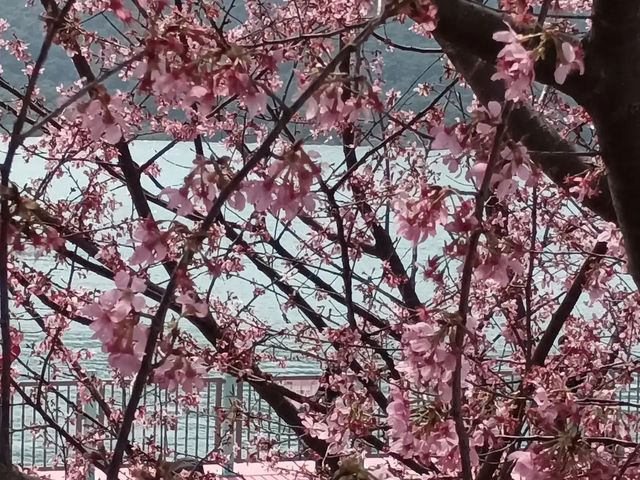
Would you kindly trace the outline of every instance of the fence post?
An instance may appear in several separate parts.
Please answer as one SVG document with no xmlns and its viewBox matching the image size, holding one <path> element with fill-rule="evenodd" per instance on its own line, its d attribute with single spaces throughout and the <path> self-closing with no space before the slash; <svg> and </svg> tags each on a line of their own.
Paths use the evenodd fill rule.
<svg viewBox="0 0 640 480">
<path fill-rule="evenodd" d="M 228 463 L 223 467 L 222 476 L 235 476 L 233 469 L 235 457 L 236 437 L 237 433 L 236 431 L 237 423 L 235 419 L 237 407 L 236 406 L 240 394 L 240 385 L 235 378 L 229 375 L 225 375 L 222 387 L 222 407 L 226 414 L 225 420 L 221 425 L 221 430 L 220 434 L 221 442 L 221 454 L 228 456 Z"/>
<path fill-rule="evenodd" d="M 97 401 L 95 400 L 89 403 L 84 406 L 83 411 L 86 415 L 90 416 L 98 420 L 98 414 L 99 410 L 98 408 Z M 87 474 L 87 480 L 95 480 L 95 468 L 93 464 L 89 463 Z M 97 372 L 93 371 L 87 371 L 87 377 L 91 382 L 93 377 L 97 377 Z M 90 421 L 83 416 L 81 419 L 83 430 L 85 425 L 89 425 Z"/>
</svg>

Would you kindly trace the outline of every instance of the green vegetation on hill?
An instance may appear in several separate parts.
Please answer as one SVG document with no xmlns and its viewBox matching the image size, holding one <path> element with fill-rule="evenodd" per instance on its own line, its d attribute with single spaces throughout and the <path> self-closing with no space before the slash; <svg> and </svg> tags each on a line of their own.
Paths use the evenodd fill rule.
<svg viewBox="0 0 640 480">
<path fill-rule="evenodd" d="M 427 83 L 435 86 L 446 83 L 441 78 L 443 72 L 442 63 L 438 55 L 417 53 L 396 49 L 391 53 L 381 41 L 373 39 L 366 44 L 367 55 L 371 58 L 378 52 L 383 56 L 385 88 L 407 93 L 411 98 L 409 105 L 414 110 L 421 108 L 429 100 L 413 94 L 412 90 L 417 83 Z M 0 5 L 0 18 L 5 18 L 10 25 L 9 30 L 2 35 L 4 39 L 11 40 L 14 35 L 28 43 L 28 51 L 34 59 L 37 55 L 44 37 L 44 23 L 40 15 L 42 11 L 40 6 L 28 7 L 24 5 L 25 0 L 1 0 Z M 56 89 L 61 85 L 69 86 L 79 78 L 66 52 L 54 45 L 48 56 L 44 72 L 38 82 L 41 94 L 46 98 L 48 104 L 54 105 L 57 97 Z M 386 26 L 378 32 L 382 36 L 386 36 L 399 45 L 425 48 L 434 46 L 434 42 L 411 32 L 407 25 L 391 24 Z M 26 85 L 26 77 L 23 72 L 24 63 L 18 61 L 7 52 L 0 50 L 0 65 L 3 71 L 0 77 L 14 87 L 22 90 Z M 102 35 L 115 37 L 122 41 L 122 36 L 112 25 L 121 25 L 118 20 L 100 15 L 87 20 L 85 24 L 87 28 L 97 31 Z M 235 6 L 232 13 L 236 21 L 241 21 L 246 16 L 241 6 Z M 112 78 L 107 83 L 108 88 L 117 88 L 123 84 L 116 78 Z M 10 101 L 15 99 L 5 91 L 0 90 L 0 101 Z M 287 75 L 290 71 L 291 65 L 284 65 L 282 74 Z"/>
</svg>

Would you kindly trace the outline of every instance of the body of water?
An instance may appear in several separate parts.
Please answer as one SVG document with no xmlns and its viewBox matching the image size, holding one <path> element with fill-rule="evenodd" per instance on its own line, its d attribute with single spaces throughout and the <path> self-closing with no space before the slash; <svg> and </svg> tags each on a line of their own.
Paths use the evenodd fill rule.
<svg viewBox="0 0 640 480">
<path fill-rule="evenodd" d="M 217 279 L 213 291 L 213 296 L 223 300 L 231 293 L 241 303 L 250 303 L 256 316 L 275 330 L 288 329 L 304 318 L 294 309 L 283 309 L 283 299 L 269 292 L 261 297 L 253 298 L 256 285 L 269 285 L 269 280 L 255 268 L 249 260 L 244 258 L 244 271 L 238 276 Z M 72 288 L 99 292 L 114 288 L 113 283 L 92 273 L 82 276 L 79 269 L 72 276 L 68 265 L 57 264 L 51 255 L 38 256 L 26 254 L 21 257 L 27 261 L 29 266 L 42 272 L 47 272 L 62 285 L 69 283 Z M 177 145 L 163 155 L 158 162 L 163 169 L 156 179 L 164 186 L 182 186 L 184 177 L 193 169 L 194 150 L 191 142 Z M 93 338 L 93 333 L 88 327 L 72 322 L 70 329 L 64 336 L 65 345 L 73 349 L 86 349 L 92 352 L 92 358 L 82 362 L 87 369 L 109 376 L 106 356 L 101 350 L 101 342 Z M 78 186 L 86 182 L 86 175 L 80 171 L 68 171 L 59 178 L 54 178 L 48 191 L 51 199 L 69 199 L 78 195 Z M 25 163 L 23 159 L 16 160 L 11 179 L 21 188 L 46 176 L 47 170 L 44 160 L 36 157 Z M 265 362 L 262 368 L 273 373 L 300 374 L 320 373 L 316 363 L 307 359 L 298 359 L 293 355 L 288 358 L 285 369 L 280 363 Z M 135 161 L 142 164 L 168 144 L 164 141 L 140 141 L 131 144 L 131 151 Z M 313 146 L 308 148 L 318 152 L 325 169 L 330 169 L 344 160 L 341 147 L 327 146 Z M 364 277 L 379 276 L 383 266 L 379 260 L 365 256 L 353 264 L 354 272 Z M 25 335 L 23 348 L 41 341 L 42 334 L 35 323 L 28 320 L 28 316 L 21 313 L 18 322 Z M 339 269 L 324 265 L 311 268 L 338 291 L 342 293 L 342 281 L 339 275 Z M 116 221 L 132 214 L 132 208 L 127 190 L 121 186 L 113 192 L 122 205 L 115 214 Z M 425 261 L 427 257 L 441 252 L 443 236 L 421 244 L 418 250 L 418 261 Z M 405 260 L 405 266 L 411 263 L 412 251 L 408 242 L 400 241 L 398 250 Z M 171 220 L 173 215 L 162 208 L 151 205 L 156 220 Z M 211 278 L 207 274 L 196 277 L 196 283 L 202 293 L 207 291 Z M 291 253 L 295 253 L 298 243 L 293 236 L 284 236 L 281 241 Z M 308 301 L 319 308 L 327 306 L 315 300 L 312 290 L 300 291 Z M 199 333 L 183 318 L 180 322 L 181 328 L 199 338 Z M 166 282 L 166 273 L 161 269 L 156 268 L 153 278 L 158 283 Z M 143 178 L 144 187 L 155 194 L 159 189 L 149 179 Z M 212 145 L 211 150 L 218 156 L 229 154 L 221 145 Z M 292 227 L 295 234 L 304 237 L 310 230 L 299 222 L 300 231 L 295 231 L 296 223 Z M 444 176 L 444 182 L 459 185 L 458 180 Z M 427 300 L 428 292 L 425 287 L 419 290 L 423 300 Z M 275 222 L 271 219 L 270 232 L 276 231 Z M 33 368 L 38 367 L 38 360 L 30 359 Z M 338 310 L 344 308 L 331 303 L 330 307 Z M 397 296 L 397 292 L 387 289 L 390 294 Z M 49 311 L 43 307 L 42 311 L 45 315 Z M 131 253 L 125 253 L 123 258 L 127 258 Z"/>
</svg>

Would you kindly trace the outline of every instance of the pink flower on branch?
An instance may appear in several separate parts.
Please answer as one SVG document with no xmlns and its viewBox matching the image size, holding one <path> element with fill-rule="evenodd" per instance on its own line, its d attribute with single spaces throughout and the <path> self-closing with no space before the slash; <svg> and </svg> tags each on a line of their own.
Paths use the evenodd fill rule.
<svg viewBox="0 0 640 480">
<path fill-rule="evenodd" d="M 44 228 L 44 235 L 41 235 L 34 233 L 32 237 L 33 246 L 47 253 L 58 250 L 65 246 L 65 239 L 61 237 L 55 228 L 48 226 Z"/>
<path fill-rule="evenodd" d="M 135 248 L 134 253 L 130 259 L 130 264 L 135 265 L 145 264 L 149 265 L 156 262 L 164 260 L 168 252 L 167 243 L 169 232 L 160 232 L 156 223 L 151 217 L 143 220 L 134 233 L 132 238 L 140 244 Z"/>
<path fill-rule="evenodd" d="M 121 98 L 107 94 L 103 87 L 98 89 L 99 95 L 90 101 L 85 103 L 80 103 L 67 109 L 67 117 L 73 120 L 80 120 L 81 126 L 89 131 L 91 138 L 97 141 L 101 140 L 113 145 L 117 144 L 121 139 L 123 135 L 129 128 L 125 116 L 124 104 Z"/>
<path fill-rule="evenodd" d="M 174 32 L 168 33 L 163 40 L 155 39 L 147 44 L 147 60 L 138 64 L 133 76 L 141 79 L 143 90 L 151 92 L 172 105 L 191 112 L 196 103 L 200 112 L 206 114 L 210 112 L 219 97 L 237 97 L 240 103 L 246 107 L 250 118 L 265 110 L 268 96 L 265 90 L 251 75 L 255 60 L 250 53 L 238 44 L 222 44 L 207 38 L 205 30 L 195 24 L 189 27 L 181 26 L 182 36 L 176 36 Z M 191 52 L 198 52 L 208 58 L 207 63 L 198 57 L 190 58 Z M 185 51 L 184 37 L 189 38 L 190 49 Z"/>
<path fill-rule="evenodd" d="M 509 284 L 512 275 L 522 275 L 524 272 L 524 268 L 518 260 L 505 254 L 495 253 L 482 260 L 475 270 L 474 275 L 477 280 L 490 280 L 500 286 L 505 287 Z"/>
<path fill-rule="evenodd" d="M 582 50 L 579 46 L 574 46 L 568 42 L 562 42 L 557 54 L 557 58 L 558 60 L 556 69 L 554 73 L 554 78 L 557 83 L 561 85 L 565 82 L 568 75 L 574 71 L 578 71 L 580 75 L 583 75 L 585 70 L 584 59 L 583 61 L 584 54 Z"/>
<path fill-rule="evenodd" d="M 522 45 L 520 36 L 507 24 L 508 30 L 494 33 L 493 38 L 498 42 L 505 43 L 505 45 L 498 55 L 497 73 L 490 77 L 494 80 L 504 80 L 507 88 L 505 95 L 505 100 L 523 100 L 527 98 L 529 88 L 531 87 L 535 79 L 535 67 L 534 52 L 529 51 Z"/>
<path fill-rule="evenodd" d="M 208 159 L 202 156 L 196 156 L 194 168 L 185 179 L 185 185 L 179 190 L 165 189 L 165 194 L 169 196 L 172 205 L 180 205 L 183 212 L 187 211 L 190 205 L 194 205 L 205 212 L 210 209 L 219 194 L 233 177 L 234 173 L 230 166 L 231 158 L 227 156 Z M 245 195 L 242 190 L 246 183 L 241 182 L 237 190 L 231 194 L 227 202 L 230 207 L 240 211 L 244 209 L 246 205 Z M 197 204 L 201 201 L 204 205 L 204 209 Z M 191 196 L 190 200 L 187 198 L 190 192 Z"/>
<path fill-rule="evenodd" d="M 500 152 L 500 165 L 494 169 L 491 177 L 490 188 L 500 201 L 504 201 L 518 189 L 524 186 L 534 186 L 538 177 L 532 173 L 533 167 L 527 151 L 521 144 L 515 144 L 504 148 Z M 468 171 L 468 178 L 473 178 L 478 186 L 482 184 L 488 163 L 478 162 Z"/>
<path fill-rule="evenodd" d="M 196 358 L 191 358 L 181 355 L 170 354 L 164 361 L 161 366 L 156 369 L 154 373 L 154 381 L 162 388 L 175 391 L 181 387 L 185 393 L 190 393 L 200 391 L 205 386 L 204 379 L 205 371 L 204 367 L 199 364 Z"/>
<path fill-rule="evenodd" d="M 126 23 L 130 22 L 132 19 L 132 15 L 130 11 L 126 9 L 122 0 L 110 0 L 109 7 L 116 15 L 120 20 Z"/>
<path fill-rule="evenodd" d="M 207 316 L 209 312 L 209 307 L 206 303 L 201 301 L 197 301 L 197 296 L 195 292 L 189 291 L 179 296 L 176 300 L 176 302 L 182 305 L 182 310 L 181 314 L 186 317 L 190 316 L 194 316 L 198 317 L 203 318 Z"/>
<path fill-rule="evenodd" d="M 411 0 L 402 7 L 401 12 L 411 17 L 416 23 L 419 28 L 411 27 L 417 33 L 427 33 L 432 32 L 436 29 L 438 22 L 438 10 L 436 5 L 430 0 Z"/>
<path fill-rule="evenodd" d="M 168 199 L 167 207 L 174 210 L 180 215 L 188 215 L 192 213 L 194 209 L 192 204 L 188 197 L 188 188 L 185 186 L 179 189 L 176 189 L 169 187 L 164 188 L 160 193 L 161 196 L 166 196 Z"/>
<path fill-rule="evenodd" d="M 138 322 L 140 318 L 139 314 L 146 305 L 144 298 L 137 294 L 146 291 L 146 282 L 140 278 L 132 277 L 124 271 L 116 272 L 114 279 L 117 288 L 101 294 L 97 301 L 85 306 L 82 312 L 95 320 L 89 325 L 94 332 L 94 337 L 103 341 L 102 349 L 109 354 L 109 362 L 111 366 L 120 370 L 123 375 L 129 375 L 135 372 L 139 365 L 144 351 L 148 327 Z"/>
<path fill-rule="evenodd" d="M 347 86 L 343 84 L 344 79 L 338 78 L 331 81 L 317 91 L 307 102 L 306 119 L 310 121 L 324 131 L 329 131 L 333 129 L 340 130 L 344 125 L 356 123 L 360 117 L 371 118 L 371 111 L 382 111 L 382 105 L 378 97 L 376 88 L 363 81 Z"/>
<path fill-rule="evenodd" d="M 420 27 L 416 33 L 424 34 L 433 32 L 437 28 L 438 20 L 438 7 L 430 0 L 413 0 L 413 7 L 416 13 L 411 16 L 419 25 Z M 416 31 L 415 26 L 412 30 Z"/>
<path fill-rule="evenodd" d="M 144 351 L 148 331 L 148 327 L 139 323 L 139 316 L 128 315 L 124 318 L 120 318 L 120 313 L 115 311 L 111 291 L 101 296 L 98 302 L 89 305 L 83 310 L 84 314 L 95 319 L 90 326 L 94 332 L 94 337 L 102 341 L 102 350 L 109 354 L 109 364 L 113 367 L 119 369 L 123 375 L 129 375 L 135 373 L 140 364 Z"/>
<path fill-rule="evenodd" d="M 537 455 L 530 451 L 518 451 L 510 454 L 509 459 L 515 462 L 512 474 L 512 478 L 515 480 L 545 480 L 551 477 L 544 473 L 535 464 L 536 456 Z"/>
<path fill-rule="evenodd" d="M 342 453 L 349 448 L 349 442 L 359 437 L 366 437 L 376 425 L 371 401 L 359 393 L 346 388 L 331 406 L 327 414 L 322 415 L 312 411 L 304 411 L 299 414 L 306 431 L 309 435 L 326 441 L 329 445 L 329 452 L 334 453 Z M 341 378 L 333 378 L 332 385 L 335 389 Z"/>
<path fill-rule="evenodd" d="M 229 97 L 237 95 L 241 98 L 247 108 L 250 117 L 254 117 L 258 113 L 262 111 L 266 108 L 267 100 L 267 94 L 259 90 L 255 83 L 248 74 L 234 68 L 230 68 L 225 71 L 223 76 L 220 80 L 219 86 Z"/>
<path fill-rule="evenodd" d="M 391 451 L 396 453 L 403 454 L 411 450 L 415 439 L 411 431 L 412 427 L 409 396 L 409 392 L 395 386 L 391 386 L 391 395 L 392 401 L 388 403 L 387 412 L 387 421 L 390 427 Z"/>
<path fill-rule="evenodd" d="M 119 297 L 115 303 L 114 308 L 114 312 L 123 318 L 132 311 L 139 312 L 147 305 L 144 297 L 136 294 L 143 293 L 146 289 L 146 281 L 137 277 L 132 277 L 125 272 L 121 271 L 116 273 L 114 279 Z"/>
<path fill-rule="evenodd" d="M 314 180 L 319 177 L 321 169 L 312 159 L 320 156 L 314 152 L 306 152 L 302 149 L 302 145 L 299 143 L 288 149 L 272 163 L 267 172 L 265 179 L 251 182 L 246 189 L 247 200 L 254 205 L 257 211 L 271 210 L 275 213 L 284 209 L 286 220 L 291 220 L 302 210 L 311 213 L 315 208 L 315 197 L 311 190 Z"/>
<path fill-rule="evenodd" d="M 411 325 L 405 326 L 402 338 L 403 350 L 403 359 L 398 366 L 398 370 L 402 373 L 406 379 L 419 386 L 420 389 L 428 389 L 443 402 L 449 402 L 451 398 L 451 378 L 455 365 L 455 358 L 444 341 L 447 335 L 448 329 L 447 325 L 438 325 L 431 314 L 424 314 L 424 321 Z"/>
<path fill-rule="evenodd" d="M 126 322 L 122 322 L 113 329 L 108 340 L 103 340 L 103 351 L 109 352 L 109 364 L 120 371 L 122 375 L 134 375 L 138 370 L 141 363 L 148 335 L 148 326 L 139 323 L 133 324 Z M 98 331 L 95 336 L 98 338 Z"/>
<path fill-rule="evenodd" d="M 431 236 L 435 236 L 438 226 L 446 224 L 449 214 L 445 200 L 451 192 L 446 189 L 430 186 L 423 181 L 416 199 L 403 192 L 399 193 L 393 205 L 399 235 L 412 242 L 414 246 L 419 244 Z"/>
<path fill-rule="evenodd" d="M 349 116 L 351 108 L 346 106 L 343 99 L 343 87 L 337 83 L 332 83 L 315 93 L 307 102 L 306 119 L 312 120 L 323 128 L 330 128 L 336 125 L 341 120 Z"/>
<path fill-rule="evenodd" d="M 457 156 L 461 154 L 463 150 L 461 143 L 456 131 L 455 126 L 448 127 L 444 125 L 441 125 L 430 128 L 429 134 L 434 137 L 431 143 L 431 148 L 435 150 L 447 150 L 452 155 Z"/>
</svg>

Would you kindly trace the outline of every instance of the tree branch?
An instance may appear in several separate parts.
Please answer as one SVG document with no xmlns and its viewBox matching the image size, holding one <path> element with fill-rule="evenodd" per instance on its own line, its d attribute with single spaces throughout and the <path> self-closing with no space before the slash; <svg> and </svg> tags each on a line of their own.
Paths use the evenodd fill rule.
<svg viewBox="0 0 640 480">
<path fill-rule="evenodd" d="M 456 431 L 458 438 L 463 480 L 472 480 L 472 475 L 469 438 L 464 421 L 462 410 L 463 395 L 462 388 L 462 362 L 464 341 L 467 319 L 470 307 L 469 303 L 472 277 L 477 253 L 477 248 L 482 231 L 481 227 L 483 222 L 484 206 L 489 193 L 491 177 L 499 155 L 500 147 L 502 143 L 506 128 L 505 124 L 508 120 L 511 110 L 511 104 L 507 104 L 504 108 L 502 114 L 502 121 L 497 127 L 489 159 L 480 188 L 476 196 L 474 216 L 477 221 L 477 228 L 470 235 L 467 251 L 462 271 L 461 286 L 458 313 L 459 324 L 456 328 L 452 348 L 456 359 L 454 371 L 452 377 L 452 391 L 451 414 L 455 422 Z"/>
<path fill-rule="evenodd" d="M 12 341 L 10 335 L 10 322 L 8 280 L 8 237 L 11 220 L 11 215 L 8 192 L 11 169 L 16 152 L 21 143 L 21 134 L 26 120 L 37 81 L 42 70 L 57 30 L 72 7 L 74 0 L 68 0 L 63 8 L 55 18 L 48 26 L 47 32 L 26 89 L 21 109 L 14 124 L 5 159 L 1 169 L 0 214 L 1 219 L 0 226 L 0 330 L 2 338 L 2 368 L 0 376 L 0 465 L 11 467 L 11 449 L 10 426 L 11 420 L 11 353 Z"/>
<path fill-rule="evenodd" d="M 562 138 L 555 129 L 549 125 L 543 117 L 528 106 L 522 103 L 515 106 L 508 120 L 507 133 L 513 141 L 520 142 L 529 150 L 531 158 L 557 186 L 566 192 L 566 178 L 572 176 L 582 176 L 594 170 L 595 166 L 589 155 L 578 150 L 575 145 Z M 489 63 L 484 61 L 448 42 L 440 41 L 447 55 L 481 102 L 486 106 L 489 101 L 504 102 L 505 83 L 492 81 L 491 77 L 495 71 L 495 67 Z M 599 195 L 585 198 L 582 203 L 588 208 L 605 220 L 616 223 L 617 220 L 606 176 L 602 174 L 599 181 Z"/>
<path fill-rule="evenodd" d="M 432 0 L 438 8 L 438 20 L 437 27 L 434 33 L 439 43 L 443 40 L 465 51 L 491 63 L 495 63 L 499 51 L 504 47 L 504 43 L 496 42 L 492 37 L 495 32 L 507 30 L 507 23 L 517 32 L 524 35 L 536 34 L 536 25 L 519 24 L 509 15 L 500 13 L 480 3 L 467 0 Z M 581 103 L 592 97 L 591 80 L 589 75 L 569 75 L 564 84 L 560 85 L 555 82 L 554 75 L 556 67 L 556 52 L 554 42 L 548 42 L 544 47 L 544 56 L 536 62 L 535 69 L 536 80 L 542 83 L 547 84 L 569 95 Z M 411 16 L 418 19 L 420 11 L 414 10 Z M 421 1 L 414 4 L 422 5 Z"/>
<path fill-rule="evenodd" d="M 637 80 L 640 61 L 640 2 L 628 0 L 596 0 L 593 4 L 593 25 L 585 50 L 585 62 L 594 73 L 597 83 L 594 87 L 594 101 L 585 105 L 594 122 L 608 174 L 608 180 L 619 225 L 624 237 L 628 259 L 628 268 L 636 284 L 640 286 L 640 203 L 640 190 L 638 180 L 640 176 L 640 136 L 637 131 L 640 126 L 640 85 Z"/>
<path fill-rule="evenodd" d="M 535 349 L 532 358 L 532 364 L 538 366 L 543 366 L 548 355 L 560 331 L 576 304 L 583 290 L 584 285 L 587 279 L 587 275 L 592 266 L 607 252 L 607 246 L 606 242 L 598 242 L 583 264 L 572 283 L 561 303 L 554 313 L 543 335 Z"/>
</svg>

